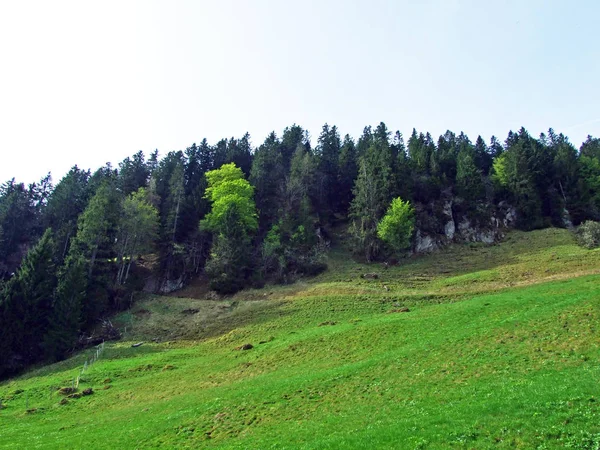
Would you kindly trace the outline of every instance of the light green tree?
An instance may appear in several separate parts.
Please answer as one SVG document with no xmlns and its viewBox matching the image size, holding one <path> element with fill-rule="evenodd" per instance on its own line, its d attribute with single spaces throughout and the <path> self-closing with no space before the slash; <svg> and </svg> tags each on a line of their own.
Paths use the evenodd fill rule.
<svg viewBox="0 0 600 450">
<path fill-rule="evenodd" d="M 119 264 L 119 269 L 117 275 L 117 284 L 124 284 L 127 280 L 132 263 L 136 258 L 145 252 L 150 252 L 157 237 L 159 223 L 158 218 L 158 213 L 155 207 L 148 202 L 148 196 L 145 188 L 141 188 L 125 198 L 122 203 L 122 211 L 119 223 L 117 238 L 117 260 Z"/>
<path fill-rule="evenodd" d="M 378 224 L 377 229 L 377 236 L 393 248 L 397 252 L 407 249 L 410 245 L 411 237 L 414 229 L 415 219 L 414 210 L 408 201 L 403 201 L 399 196 L 391 201 L 392 202 L 385 215 Z"/>
<path fill-rule="evenodd" d="M 258 224 L 255 204 L 253 198 L 254 189 L 244 177 L 242 170 L 233 164 L 224 164 L 221 168 L 206 173 L 208 185 L 205 196 L 212 203 L 212 209 L 200 223 L 200 228 L 213 233 L 213 244 L 209 260 L 206 266 L 206 272 L 210 280 L 211 288 L 222 293 L 232 293 L 242 288 L 251 272 L 251 257 L 252 249 L 249 234 L 257 230 Z"/>
<path fill-rule="evenodd" d="M 254 189 L 244 177 L 243 171 L 233 163 L 222 165 L 219 169 L 207 172 L 206 176 L 208 183 L 205 196 L 212 204 L 211 212 L 207 214 L 205 218 L 201 223 L 201 228 L 214 233 L 218 233 L 226 222 L 228 210 L 234 208 L 240 220 L 247 231 L 256 231 L 258 224 L 257 220 L 256 207 L 253 199 Z"/>
</svg>

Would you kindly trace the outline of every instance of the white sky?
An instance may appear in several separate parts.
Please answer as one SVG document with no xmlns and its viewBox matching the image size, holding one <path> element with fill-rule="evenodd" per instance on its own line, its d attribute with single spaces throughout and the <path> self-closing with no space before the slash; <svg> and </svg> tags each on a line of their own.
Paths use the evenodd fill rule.
<svg viewBox="0 0 600 450">
<path fill-rule="evenodd" d="M 509 129 L 517 130 L 522 124 L 535 136 L 551 127 L 568 135 L 578 147 L 588 134 L 600 136 L 600 55 L 597 25 L 600 1 L 505 0 L 343 1 L 231 0 L 199 1 L 32 1 L 0 0 L 0 182 L 13 177 L 29 183 L 52 171 L 55 182 L 73 165 L 95 169 L 109 161 L 115 163 L 141 149 L 148 154 L 157 147 L 161 154 L 186 147 L 206 137 L 212 144 L 221 138 L 251 133 L 254 145 L 260 144 L 272 129 L 280 135 L 284 127 L 296 123 L 310 130 L 314 144 L 324 122 L 337 125 L 341 133 L 359 136 L 364 126 L 381 122 L 408 135 L 413 127 L 437 136 L 447 129 L 466 132 L 474 141 L 479 133 L 487 140 L 494 133 L 503 141 Z"/>
</svg>

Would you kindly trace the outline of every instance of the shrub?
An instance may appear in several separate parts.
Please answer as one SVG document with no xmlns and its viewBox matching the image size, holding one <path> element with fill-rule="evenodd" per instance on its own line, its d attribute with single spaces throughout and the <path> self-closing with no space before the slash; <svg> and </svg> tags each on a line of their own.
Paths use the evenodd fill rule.
<svg viewBox="0 0 600 450">
<path fill-rule="evenodd" d="M 393 200 L 385 215 L 379 223 L 377 227 L 377 234 L 379 238 L 388 244 L 397 252 L 404 250 L 410 246 L 411 239 L 414 228 L 415 220 L 414 210 L 408 201 L 404 201 L 399 197 Z"/>
<path fill-rule="evenodd" d="M 577 239 L 580 246 L 590 249 L 600 247 L 600 223 L 592 221 L 587 221 L 580 225 L 577 231 Z"/>
</svg>

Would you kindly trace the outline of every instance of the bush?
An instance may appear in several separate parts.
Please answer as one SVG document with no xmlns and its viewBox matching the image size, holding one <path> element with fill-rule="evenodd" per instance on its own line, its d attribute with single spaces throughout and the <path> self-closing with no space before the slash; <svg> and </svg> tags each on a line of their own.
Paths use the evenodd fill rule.
<svg viewBox="0 0 600 450">
<path fill-rule="evenodd" d="M 580 246 L 590 249 L 600 247 L 600 223 L 592 221 L 587 221 L 580 225 L 577 231 L 577 239 Z"/>
<path fill-rule="evenodd" d="M 244 288 L 246 279 L 241 271 L 226 263 L 220 258 L 213 258 L 208 261 L 205 268 L 205 271 L 209 279 L 210 288 L 220 294 L 232 294 Z"/>
<path fill-rule="evenodd" d="M 288 283 L 300 275 L 314 276 L 327 269 L 326 256 L 328 248 L 328 243 L 319 240 L 315 231 L 308 229 L 302 224 L 295 228 L 293 233 L 285 232 L 281 224 L 273 226 L 265 238 L 262 248 L 262 269 L 265 274 L 270 274 L 277 282 Z"/>
<path fill-rule="evenodd" d="M 382 218 L 377 227 L 377 233 L 378 237 L 389 245 L 397 252 L 399 252 L 409 247 L 415 223 L 415 215 L 414 210 L 408 201 L 404 201 L 399 197 L 392 200 L 391 204 L 387 211 L 386 215 Z"/>
</svg>

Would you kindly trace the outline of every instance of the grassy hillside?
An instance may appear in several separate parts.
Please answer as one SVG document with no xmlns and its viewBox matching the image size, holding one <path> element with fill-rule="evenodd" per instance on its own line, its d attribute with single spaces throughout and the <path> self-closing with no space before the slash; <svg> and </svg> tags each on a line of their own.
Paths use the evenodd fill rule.
<svg viewBox="0 0 600 450">
<path fill-rule="evenodd" d="M 84 375 L 78 391 L 92 387 L 94 394 L 65 400 L 56 388 L 70 386 L 90 351 L 64 362 L 36 370 L 0 385 L 4 408 L 0 412 L 0 448 L 361 448 L 568 448 L 597 449 L 600 445 L 600 319 L 600 252 L 580 249 L 565 230 L 544 230 L 531 233 L 512 232 L 501 246 L 456 246 L 438 254 L 406 260 L 391 269 L 354 263 L 342 251 L 332 253 L 329 270 L 316 278 L 291 285 L 246 291 L 224 301 L 151 296 L 114 320 L 127 330 L 124 341 L 108 344 L 100 359 Z M 376 280 L 360 278 L 366 272 L 379 274 Z M 192 287 L 182 295 L 202 293 Z M 146 341 L 142 347 L 130 348 L 136 341 Z M 253 344 L 250 350 L 238 349 L 245 344 Z"/>
</svg>

